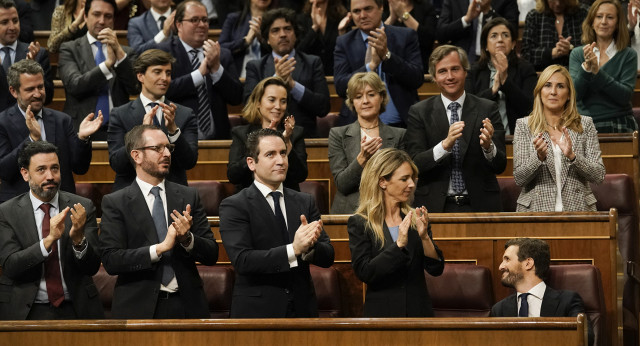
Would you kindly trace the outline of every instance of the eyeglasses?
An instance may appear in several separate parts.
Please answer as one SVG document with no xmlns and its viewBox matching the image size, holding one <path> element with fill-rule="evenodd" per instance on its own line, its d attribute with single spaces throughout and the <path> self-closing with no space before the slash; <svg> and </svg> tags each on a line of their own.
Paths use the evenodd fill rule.
<svg viewBox="0 0 640 346">
<path fill-rule="evenodd" d="M 153 150 L 161 154 L 163 153 L 165 148 L 168 149 L 171 154 L 173 152 L 175 148 L 175 144 L 159 144 L 161 145 L 148 146 L 137 148 L 134 149 L 137 150 Z"/>
<path fill-rule="evenodd" d="M 184 19 L 181 21 L 186 21 L 192 23 L 193 25 L 197 25 L 199 21 L 200 22 L 204 24 L 208 24 L 209 22 L 209 18 L 207 17 L 195 17 L 188 19 Z"/>
</svg>

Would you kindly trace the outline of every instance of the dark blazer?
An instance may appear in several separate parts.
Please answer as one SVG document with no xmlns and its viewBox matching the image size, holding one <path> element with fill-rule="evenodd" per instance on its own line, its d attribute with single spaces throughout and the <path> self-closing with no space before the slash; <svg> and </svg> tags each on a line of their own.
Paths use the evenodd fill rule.
<svg viewBox="0 0 640 346">
<path fill-rule="evenodd" d="M 51 20 L 52 14 L 58 2 L 54 0 L 34 0 L 29 2 L 32 11 L 30 16 L 33 23 L 33 30 L 50 30 L 51 26 Z M 20 18 L 21 23 L 23 18 Z"/>
<path fill-rule="evenodd" d="M 157 48 L 157 43 L 153 40 L 159 31 L 157 22 L 154 19 L 151 10 L 147 10 L 141 15 L 130 19 L 128 24 L 127 37 L 129 46 L 138 54 L 139 54 L 149 49 Z"/>
<path fill-rule="evenodd" d="M 289 100 L 287 106 L 287 113 L 295 116 L 296 123 L 304 127 L 304 138 L 317 137 L 316 130 L 316 117 L 322 117 L 326 116 L 330 109 L 329 92 L 326 79 L 324 75 L 322 64 L 319 57 L 296 51 L 295 56 L 296 63 L 295 69 L 292 73 L 292 79 L 305 87 L 305 91 L 300 101 L 294 100 L 289 91 Z M 274 59 L 272 54 L 268 54 L 259 60 L 254 60 L 247 63 L 243 98 L 246 102 L 256 85 L 263 79 L 275 75 Z"/>
<path fill-rule="evenodd" d="M 109 85 L 113 108 L 129 102 L 129 96 L 137 93 L 137 82 L 132 67 L 132 50 L 128 47 L 122 47 L 128 56 L 116 67 L 111 72 L 115 75 L 108 81 L 95 61 L 87 36 L 83 36 L 75 40 L 63 43 L 60 48 L 59 61 L 59 74 L 65 89 L 66 100 L 63 111 L 71 116 L 74 121 L 74 128 L 78 130 L 80 123 L 90 113 L 94 113 L 100 91 L 105 85 Z M 94 135 L 94 139 L 106 140 L 106 131 L 99 131 L 98 136 Z"/>
<path fill-rule="evenodd" d="M 500 192 L 496 176 L 504 171 L 506 164 L 506 151 L 504 139 L 504 131 L 496 103 L 467 93 L 462 110 L 461 120 L 465 122 L 462 137 L 458 139 L 463 160 L 462 172 L 473 210 L 479 212 L 498 212 L 502 210 Z M 414 206 L 426 206 L 430 212 L 442 212 L 450 182 L 452 155 L 447 156 L 438 162 L 434 161 L 433 148 L 448 136 L 449 123 L 440 94 L 412 106 L 406 135 L 406 146 L 420 172 L 414 199 Z M 483 118 L 489 118 L 494 128 L 493 142 L 497 150 L 496 155 L 491 162 L 484 157 L 479 137 Z"/>
<path fill-rule="evenodd" d="M 383 228 L 385 243 L 382 248 L 366 225 L 366 219 L 359 215 L 352 215 L 348 221 L 349 245 L 351 251 L 352 265 L 355 273 L 358 278 L 367 284 L 363 317 L 433 317 L 434 314 L 424 275 L 425 269 L 431 276 L 438 276 L 442 274 L 445 264 L 442 252 L 434 242 L 434 246 L 438 255 L 438 259 L 433 259 L 424 255 L 422 243 L 417 231 L 413 228 L 409 230 L 407 246 L 403 249 L 399 248 L 392 238 L 385 222 Z M 430 239 L 432 237 L 430 226 L 428 231 Z"/>
<path fill-rule="evenodd" d="M 359 204 L 359 187 L 363 168 L 356 159 L 361 149 L 361 130 L 358 121 L 341 127 L 335 127 L 330 130 L 328 144 L 328 154 L 330 167 L 337 189 L 331 208 L 331 214 L 351 214 L 355 211 Z M 405 129 L 388 126 L 380 122 L 379 134 L 383 141 L 381 149 L 386 148 L 397 148 L 405 151 Z"/>
<path fill-rule="evenodd" d="M 256 186 L 253 184 L 240 192 L 223 200 L 220 206 L 220 231 L 224 246 L 234 267 L 236 276 L 230 318 L 273 318 L 286 316 L 288 301 L 292 299 L 296 317 L 318 317 L 316 296 L 309 268 L 309 263 L 322 267 L 332 266 L 334 259 L 334 250 L 327 234 L 323 231 L 312 251 L 306 256 L 298 258 L 298 267 L 290 268 L 285 244 L 282 240 L 273 211 Z M 284 195 L 289 233 L 291 242 L 300 224 L 300 215 L 305 215 L 309 222 L 320 220 L 320 214 L 311 195 L 284 188 Z"/>
<path fill-rule="evenodd" d="M 18 40 L 24 42 L 30 42 L 34 41 L 33 22 L 32 17 L 33 13 L 30 3 L 32 4 L 37 1 L 30 1 L 29 3 L 24 0 L 15 0 L 14 2 L 18 13 L 20 24 L 20 32 Z M 49 16 L 48 20 L 51 20 L 52 11 Z M 47 30 L 50 30 L 51 25 L 48 26 Z"/>
<path fill-rule="evenodd" d="M 239 18 L 241 13 L 240 11 L 237 12 L 229 13 L 223 24 L 219 40 L 220 46 L 227 49 L 231 52 L 236 71 L 238 71 L 238 77 L 241 73 L 245 54 L 248 47 L 245 43 L 244 38 L 249 31 L 249 22 L 251 19 L 250 11 L 243 19 Z M 265 56 L 268 52 L 266 45 L 261 44 L 261 54 Z M 237 24 L 239 20 L 242 21 L 240 25 Z"/>
<path fill-rule="evenodd" d="M 26 319 L 37 294 L 43 271 L 43 264 L 46 259 L 41 252 L 37 227 L 29 193 L 25 193 L 0 205 L 0 262 L 3 270 L 0 279 L 0 320 L 22 320 Z M 86 220 L 84 232 L 89 246 L 81 259 L 76 258 L 69 233 L 72 226 L 71 218 L 66 216 L 64 233 L 59 241 L 59 255 L 62 262 L 63 277 L 74 309 L 78 319 L 103 319 L 104 315 L 99 293 L 91 277 L 100 269 L 100 259 L 98 249 L 98 234 L 95 209 L 91 201 L 83 197 L 60 191 L 58 199 L 60 210 L 78 203 L 82 204 L 86 211 Z"/>
<path fill-rule="evenodd" d="M 303 30 L 299 37 L 297 37 L 297 42 L 296 51 L 299 51 L 320 57 L 324 70 L 325 76 L 333 76 L 334 70 L 334 53 L 337 37 L 339 36 L 338 27 L 339 23 L 342 18 L 327 17 L 326 27 L 324 34 L 317 32 L 312 29 L 312 21 L 309 14 L 303 14 L 298 17 L 298 24 Z"/>
<path fill-rule="evenodd" d="M 232 62 L 230 52 L 224 48 L 220 50 L 220 61 L 225 70 L 221 78 L 217 83 L 212 84 L 210 76 L 204 76 L 215 128 L 215 138 L 207 139 L 230 139 L 230 124 L 228 118 L 227 104 L 236 105 L 242 103 L 242 86 Z M 191 77 L 191 60 L 180 39 L 173 35 L 170 39 L 158 45 L 159 49 L 169 52 L 176 60 L 172 67 L 172 79 L 166 97 L 194 110 L 198 110 L 198 102 L 197 89 Z"/>
<path fill-rule="evenodd" d="M 515 133 L 515 125 L 517 119 L 527 116 L 531 112 L 533 105 L 533 91 L 537 82 L 537 75 L 532 65 L 524 59 L 517 58 L 515 59 L 510 59 L 507 72 L 508 76 L 506 81 L 499 89 L 505 96 L 506 111 L 508 120 L 508 126 L 511 135 Z M 467 74 L 465 85 L 465 89 L 468 93 L 497 102 L 499 93 L 493 94 L 490 81 L 491 71 L 486 63 L 481 65 L 477 62 Z"/>
<path fill-rule="evenodd" d="M 254 178 L 253 172 L 249 168 L 246 161 L 246 142 L 249 134 L 254 131 L 261 129 L 261 125 L 243 125 L 232 128 L 232 141 L 229 153 L 229 157 L 227 169 L 227 176 L 230 182 L 236 185 L 236 193 L 252 185 Z M 306 148 L 303 133 L 303 129 L 295 126 L 291 137 L 292 149 L 288 156 L 288 169 L 286 178 L 284 182 L 284 186 L 297 191 L 300 191 L 299 183 L 304 182 L 308 174 Z"/>
<path fill-rule="evenodd" d="M 73 127 L 72 119 L 65 113 L 43 107 L 43 119 L 47 141 L 58 147 L 58 157 L 60 165 L 61 179 L 60 190 L 75 193 L 75 184 L 73 174 L 84 174 L 88 171 L 92 155 L 91 141 L 85 142 L 79 139 Z M 31 141 L 25 119 L 17 104 L 0 113 L 0 181 L 0 203 L 10 199 L 22 193 L 29 191 L 28 183 L 23 180 L 17 161 L 18 156 L 23 147 Z"/>
<path fill-rule="evenodd" d="M 99 237 L 102 251 L 102 262 L 109 275 L 118 275 L 113 295 L 112 309 L 113 317 L 119 319 L 153 319 L 161 284 L 162 270 L 159 263 L 151 263 L 149 247 L 162 241 L 157 235 L 152 217 L 138 184 L 134 181 L 129 187 L 104 196 L 102 203 L 101 233 Z M 206 218 L 197 190 L 165 180 L 167 212 L 171 213 L 174 209 L 182 213 L 188 203 L 192 208 L 193 223 L 190 230 L 193 235 L 193 249 L 188 253 L 177 241 L 172 251 L 172 263 L 179 289 L 181 300 L 188 318 L 209 318 L 208 304 L 203 289 L 203 283 L 196 266 L 196 262 L 206 265 L 214 265 L 218 257 L 218 247 Z"/>
<path fill-rule="evenodd" d="M 137 99 L 119 107 L 114 108 L 111 112 L 108 131 L 109 162 L 116 175 L 112 192 L 130 186 L 136 176 L 135 168 L 130 161 L 130 154 L 126 149 L 124 141 L 125 134 L 135 126 L 141 124 L 146 113 L 139 96 Z M 194 167 L 198 157 L 198 138 L 197 121 L 191 109 L 180 105 L 176 105 L 175 123 L 182 132 L 175 143 L 175 150 L 171 156 L 171 164 L 169 174 L 165 179 L 180 184 L 187 186 L 186 171 Z M 168 134 L 168 130 L 164 125 L 164 118 L 161 127 L 164 132 Z M 165 103 L 170 105 L 171 101 L 165 99 Z"/>
<path fill-rule="evenodd" d="M 391 58 L 381 63 L 381 67 L 386 76 L 387 88 L 400 115 L 405 123 L 407 122 L 409 107 L 418 101 L 417 89 L 423 84 L 424 80 L 421 57 L 417 33 L 411 29 L 392 26 L 385 26 L 388 48 L 391 53 Z M 346 96 L 347 84 L 352 75 L 358 72 L 366 72 L 365 64 L 366 46 L 362 38 L 360 30 L 354 30 L 338 37 L 334 54 L 334 81 L 337 94 L 344 99 Z M 350 124 L 358 118 L 344 104 L 340 112 L 341 119 L 339 121 L 340 125 Z"/>
<path fill-rule="evenodd" d="M 44 73 L 45 99 L 45 104 L 49 104 L 53 98 L 53 79 L 54 79 L 50 64 L 48 51 L 41 47 L 34 60 L 42 66 Z M 9 91 L 9 87 L 7 79 L 7 73 L 5 73 L 4 69 L 0 69 L 0 90 L 8 90 L 5 92 L 0 92 L 0 112 L 15 104 L 16 100 Z M 14 63 L 26 59 L 28 51 L 29 43 L 18 41 L 16 49 Z"/>
</svg>

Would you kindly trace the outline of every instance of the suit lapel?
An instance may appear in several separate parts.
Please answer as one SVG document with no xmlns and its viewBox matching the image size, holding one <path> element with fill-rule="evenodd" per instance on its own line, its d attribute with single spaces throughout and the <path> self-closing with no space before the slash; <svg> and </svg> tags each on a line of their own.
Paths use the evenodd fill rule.
<svg viewBox="0 0 640 346">
<path fill-rule="evenodd" d="M 503 308 L 504 317 L 516 317 L 518 316 L 517 305 L 517 294 L 513 294 L 505 299 L 504 303 Z"/>
<path fill-rule="evenodd" d="M 379 136 L 383 139 L 382 148 L 396 147 L 395 146 L 396 141 L 397 143 L 397 138 L 394 138 L 393 134 L 390 128 L 381 122 L 380 123 L 379 132 Z"/>
<path fill-rule="evenodd" d="M 472 140 L 476 140 L 479 141 L 479 138 L 474 139 L 472 137 L 476 130 L 477 120 L 478 116 L 477 112 L 475 108 L 476 104 L 469 94 L 467 94 L 462 111 L 460 118 L 465 124 L 462 135 L 458 140 L 459 141 L 460 153 L 461 157 L 464 158 Z"/>
<path fill-rule="evenodd" d="M 167 221 L 169 226 L 172 222 L 171 213 L 175 210 L 182 214 L 186 207 L 183 197 L 171 182 L 165 180 L 166 195 L 167 201 L 167 214 L 168 218 Z M 195 206 L 192 206 L 192 210 L 195 209 Z"/>
<path fill-rule="evenodd" d="M 26 125 L 25 118 L 20 111 L 18 107 L 19 107 L 17 103 L 10 108 L 7 113 L 11 117 L 11 121 L 9 122 L 9 126 L 11 126 L 15 132 L 14 133 L 20 134 L 21 138 L 25 138 L 30 135 L 29 131 Z"/>
<path fill-rule="evenodd" d="M 25 245 L 28 244 L 30 245 L 39 242 L 39 238 L 38 233 L 35 217 L 32 207 L 29 192 L 24 194 L 18 201 L 17 206 L 14 210 L 15 216 L 17 220 L 21 220 L 25 221 L 23 225 L 31 225 L 29 226 L 25 226 L 25 238 L 26 240 Z"/>
<path fill-rule="evenodd" d="M 83 36 L 82 38 L 77 41 L 79 46 L 78 48 L 78 52 L 82 60 L 86 63 L 89 70 L 96 67 L 95 58 L 94 58 L 91 45 L 89 43 L 87 36 Z"/>
<path fill-rule="evenodd" d="M 53 115 L 45 108 L 43 108 L 42 110 L 44 129 L 45 127 L 45 133 L 47 142 L 52 143 L 56 143 L 56 133 L 55 129 L 56 129 L 55 119 Z"/>
<path fill-rule="evenodd" d="M 266 79 L 267 76 L 274 76 L 275 74 L 275 64 L 273 55 L 270 53 L 267 57 L 266 55 L 266 59 L 264 62 L 264 67 L 263 65 L 264 71 L 263 75 Z"/>
<path fill-rule="evenodd" d="M 282 237 L 275 219 L 275 215 L 269 204 L 258 188 L 252 183 L 247 192 L 247 196 L 249 200 L 248 203 L 256 208 L 255 215 L 257 217 L 264 218 L 260 224 L 264 226 L 264 230 L 271 233 L 269 239 L 273 240 L 275 244 L 283 245 L 281 239 Z M 285 204 L 287 198 L 285 196 Z M 287 216 L 289 214 L 287 208 Z"/>
<path fill-rule="evenodd" d="M 559 296 L 558 292 L 554 290 L 547 286 L 543 297 L 541 309 L 540 314 L 541 317 L 555 317 L 556 315 L 555 313 L 559 304 Z"/>
<path fill-rule="evenodd" d="M 356 121 L 348 126 L 345 132 L 344 145 L 345 152 L 349 161 L 351 161 L 355 159 L 357 155 L 360 151 L 360 143 L 361 137 L 360 130 L 360 126 L 358 121 Z"/>
<path fill-rule="evenodd" d="M 440 95 L 437 95 L 435 100 L 433 110 L 435 113 L 429 116 L 433 119 L 433 124 L 435 127 L 435 133 L 444 135 L 443 139 L 446 138 L 450 126 L 446 111 L 444 104 Z"/>
<path fill-rule="evenodd" d="M 152 15 L 149 10 L 144 13 L 145 18 L 144 19 L 145 24 L 146 22 L 146 26 L 149 30 L 152 35 L 152 37 L 156 35 L 159 31 L 158 26 Z"/>
<path fill-rule="evenodd" d="M 62 265 L 63 273 L 65 268 L 65 264 L 63 259 L 66 252 L 69 244 L 70 232 L 72 225 L 70 216 L 71 212 L 70 211 L 65 219 L 65 228 L 59 243 L 60 244 L 59 253 L 59 257 L 61 261 Z M 60 212 L 66 208 L 66 207 L 73 208 L 73 204 L 68 197 L 68 196 L 62 193 L 59 193 L 58 201 Z"/>
<path fill-rule="evenodd" d="M 301 223 L 300 220 L 300 215 L 304 214 L 301 205 L 302 201 L 300 201 L 297 195 L 290 193 L 285 188 L 285 205 L 287 216 L 287 225 L 289 236 L 289 241 L 293 241 L 296 232 Z M 307 220 L 308 222 L 312 222 L 314 220 Z"/>
<path fill-rule="evenodd" d="M 19 41 L 17 43 L 16 49 L 16 53 L 14 61 L 14 63 L 19 61 L 22 60 L 26 59 L 28 51 L 28 47 L 29 45 L 23 42 Z"/>
<path fill-rule="evenodd" d="M 554 150 L 561 150 L 558 148 L 553 148 L 552 140 L 547 131 L 543 131 L 543 137 L 546 142 L 549 143 L 549 148 L 548 148 L 546 161 L 547 167 L 552 178 L 554 182 L 554 184 L 557 184 L 557 180 L 555 168 Z"/>
<path fill-rule="evenodd" d="M 562 162 L 561 171 L 561 179 L 562 177 L 561 186 L 563 187 L 567 180 L 568 174 L 570 167 L 569 163 L 564 158 L 564 153 L 561 162 Z M 578 133 L 570 129 L 568 131 L 570 139 L 571 139 L 572 146 L 573 148 L 578 148 L 579 144 L 578 142 L 581 138 Z M 575 149 L 574 150 L 575 153 Z"/>
<path fill-rule="evenodd" d="M 134 181 L 127 189 L 126 195 L 129 200 L 126 205 L 129 206 L 130 215 L 134 218 L 136 224 L 139 225 L 150 244 L 157 244 L 159 241 L 153 220 L 145 199 L 136 181 Z"/>
</svg>

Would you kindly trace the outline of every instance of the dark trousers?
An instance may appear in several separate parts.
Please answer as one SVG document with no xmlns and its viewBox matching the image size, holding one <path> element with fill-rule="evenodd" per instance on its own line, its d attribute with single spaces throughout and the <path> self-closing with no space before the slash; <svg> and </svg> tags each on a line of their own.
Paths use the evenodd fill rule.
<svg viewBox="0 0 640 346">
<path fill-rule="evenodd" d="M 161 291 L 159 297 L 154 315 L 154 319 L 182 319 L 186 318 L 185 312 L 181 297 L 179 292 L 168 294 L 165 292 Z"/>
<path fill-rule="evenodd" d="M 69 301 L 64 301 L 59 307 L 55 307 L 49 303 L 34 303 L 31 308 L 26 320 L 64 320 L 77 319 L 75 311 L 71 302 Z"/>
</svg>

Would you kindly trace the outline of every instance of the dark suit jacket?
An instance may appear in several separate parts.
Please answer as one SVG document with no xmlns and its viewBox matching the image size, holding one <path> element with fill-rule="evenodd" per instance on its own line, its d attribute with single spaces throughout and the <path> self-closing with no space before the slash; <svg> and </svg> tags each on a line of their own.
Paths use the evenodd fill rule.
<svg viewBox="0 0 640 346">
<path fill-rule="evenodd" d="M 33 29 L 38 30 L 51 30 L 51 19 L 54 9 L 58 2 L 54 0 L 34 0 L 29 2 L 32 11 L 31 14 L 31 20 L 34 24 L 33 25 Z M 22 21 L 22 18 L 19 19 Z"/>
<path fill-rule="evenodd" d="M 102 211 L 100 241 L 102 252 L 102 263 L 109 274 L 118 276 L 113 295 L 112 310 L 114 318 L 129 319 L 153 319 L 161 284 L 162 270 L 159 262 L 151 263 L 149 247 L 162 241 L 157 235 L 152 217 L 138 184 L 134 181 L 129 187 L 104 196 L 102 203 Z M 193 235 L 194 248 L 188 253 L 177 241 L 172 251 L 172 264 L 179 287 L 180 297 L 188 318 L 206 318 L 210 316 L 201 278 L 196 267 L 196 262 L 206 265 L 214 265 L 218 257 L 218 249 L 196 189 L 165 181 L 167 212 L 171 213 L 174 209 L 182 212 L 189 203 L 192 208 L 193 225 L 190 230 Z"/>
<path fill-rule="evenodd" d="M 391 26 L 385 26 L 388 48 L 391 53 L 391 58 L 381 63 L 381 67 L 386 76 L 387 88 L 400 115 L 405 123 L 407 122 L 409 107 L 418 101 L 417 90 L 424 82 L 422 63 L 417 33 L 410 29 Z M 366 72 L 365 62 L 366 46 L 362 39 L 361 30 L 354 30 L 338 37 L 334 54 L 334 81 L 337 94 L 344 99 L 346 95 L 347 84 L 352 75 L 358 72 Z M 344 104 L 340 113 L 340 125 L 353 123 L 357 118 Z"/>
<path fill-rule="evenodd" d="M 210 76 L 204 76 L 215 128 L 215 138 L 207 139 L 230 139 L 230 124 L 228 119 L 227 104 L 236 105 L 242 102 L 242 86 L 232 62 L 230 52 L 226 49 L 220 49 L 220 61 L 224 69 L 221 79 L 215 84 L 211 83 Z M 170 53 L 176 60 L 172 67 L 172 79 L 166 97 L 194 110 L 198 109 L 198 101 L 197 90 L 190 75 L 192 71 L 190 57 L 177 35 L 172 38 L 160 44 L 158 48 Z"/>
<path fill-rule="evenodd" d="M 463 160 L 462 167 L 463 176 L 473 209 L 478 212 L 498 212 L 502 209 L 501 204 L 500 189 L 495 175 L 502 173 L 506 166 L 506 151 L 504 139 L 504 131 L 496 103 L 467 93 L 462 110 L 461 120 L 465 122 L 462 137 L 458 139 Z M 410 116 L 406 136 L 406 145 L 420 172 L 414 200 L 414 206 L 426 206 L 430 212 L 443 212 L 450 180 L 452 160 L 452 155 L 447 156 L 438 162 L 434 161 L 433 148 L 447 137 L 449 126 L 445 108 L 440 95 L 436 95 L 413 106 L 410 110 Z M 484 156 L 479 138 L 483 118 L 489 118 L 494 128 L 493 142 L 497 150 L 496 156 L 489 162 Z"/>
<path fill-rule="evenodd" d="M 132 50 L 128 47 L 122 47 L 128 56 L 116 67 L 111 72 L 115 75 L 108 81 L 95 61 L 87 36 L 83 36 L 75 40 L 63 43 L 60 48 L 59 61 L 59 74 L 65 89 L 66 101 L 64 107 L 64 112 L 70 115 L 74 120 L 75 129 L 78 130 L 80 124 L 87 115 L 96 111 L 95 110 L 99 94 L 103 87 L 108 84 L 110 89 L 110 94 L 114 108 L 129 102 L 129 96 L 137 93 L 137 82 L 132 67 Z M 106 140 L 106 134 L 103 130 L 99 134 L 93 135 L 93 139 Z"/>
<path fill-rule="evenodd" d="M 25 320 L 37 295 L 43 270 L 43 264 L 46 259 L 41 252 L 36 222 L 29 194 L 25 193 L 0 205 L 0 262 L 3 268 L 0 278 L 0 319 L 13 320 Z M 85 234 L 88 244 L 85 254 L 81 259 L 76 258 L 69 233 L 72 225 L 70 217 L 66 216 L 64 233 L 60 239 L 58 252 L 62 263 L 64 281 L 71 298 L 74 309 L 78 319 L 94 319 L 105 318 L 98 291 L 92 279 L 100 266 L 100 258 L 98 254 L 98 233 L 94 206 L 90 200 L 60 190 L 58 199 L 60 210 L 80 202 L 85 207 L 86 213 Z"/>
<path fill-rule="evenodd" d="M 42 66 L 44 73 L 45 99 L 45 104 L 49 104 L 53 98 L 53 74 L 51 69 L 48 51 L 41 47 L 34 60 Z M 7 78 L 7 73 L 5 73 L 4 69 L 0 69 L 0 90 L 7 90 L 7 92 L 0 92 L 0 111 L 3 111 L 16 103 L 16 99 L 10 94 Z M 28 51 L 29 43 L 18 41 L 16 49 L 14 63 L 26 59 Z"/>
<path fill-rule="evenodd" d="M 223 24 L 219 40 L 220 46 L 227 49 L 231 52 L 236 71 L 238 71 L 238 75 L 240 75 L 242 70 L 244 58 L 248 46 L 245 45 L 244 38 L 247 34 L 249 30 L 249 22 L 251 18 L 250 11 L 245 18 L 239 18 L 241 13 L 240 11 L 237 12 L 229 13 Z M 265 56 L 268 52 L 266 45 L 261 44 L 261 54 Z M 237 24 L 239 20 L 242 21 L 240 25 Z"/>
<path fill-rule="evenodd" d="M 334 51 L 337 39 L 339 35 L 338 28 L 339 23 L 342 18 L 334 18 L 328 15 L 324 34 L 319 31 L 317 32 L 312 29 L 312 21 L 309 14 L 301 14 L 298 18 L 298 25 L 302 27 L 303 31 L 297 39 L 296 51 L 299 51 L 320 57 L 324 70 L 325 76 L 333 76 L 334 70 Z"/>
<path fill-rule="evenodd" d="M 72 120 L 67 114 L 43 107 L 43 119 L 47 142 L 55 144 L 58 148 L 58 157 L 60 165 L 61 179 L 60 190 L 75 193 L 75 184 L 73 174 L 84 174 L 88 171 L 92 155 L 91 141 L 85 142 L 77 138 L 77 132 L 74 130 Z M 0 203 L 29 190 L 28 183 L 23 180 L 17 161 L 18 155 L 24 146 L 31 141 L 25 119 L 17 104 L 0 113 L 0 181 Z"/>
<path fill-rule="evenodd" d="M 506 81 L 499 89 L 505 96 L 506 111 L 508 119 L 508 126 L 511 134 L 515 134 L 515 125 L 517 119 L 527 116 L 531 112 L 533 105 L 533 91 L 537 82 L 537 75 L 532 65 L 524 59 L 517 58 L 510 60 L 507 72 L 508 76 Z M 468 73 L 465 83 L 465 89 L 468 93 L 497 102 L 498 100 L 498 92 L 493 96 L 490 80 L 491 72 L 487 64 L 481 64 L 476 63 Z"/>
<path fill-rule="evenodd" d="M 127 31 L 127 37 L 129 45 L 137 54 L 139 54 L 149 49 L 157 48 L 157 43 L 153 40 L 159 31 L 157 23 L 154 19 L 150 10 L 146 10 L 142 15 L 130 18 Z"/>
<path fill-rule="evenodd" d="M 232 141 L 229 153 L 229 157 L 227 171 L 227 175 L 230 182 L 236 185 L 236 193 L 252 185 L 254 178 L 253 172 L 249 168 L 246 161 L 246 142 L 249 134 L 254 131 L 261 129 L 261 125 L 243 125 L 232 128 Z M 304 182 L 308 174 L 306 148 L 302 129 L 296 126 L 291 137 L 292 149 L 288 156 L 288 163 L 289 165 L 284 186 L 297 191 L 300 191 L 299 183 Z"/>
<path fill-rule="evenodd" d="M 256 318 L 285 317 L 289 300 L 292 295 L 296 317 L 318 317 L 316 296 L 309 268 L 309 263 L 323 267 L 332 266 L 334 259 L 334 250 L 326 233 L 322 233 L 306 260 L 298 256 L 298 267 L 290 268 L 285 244 L 282 240 L 273 211 L 256 186 L 253 184 L 241 192 L 225 199 L 220 206 L 220 230 L 223 243 L 235 270 L 236 276 L 231 311 L 231 318 Z M 300 215 L 304 214 L 310 223 L 321 218 L 312 196 L 285 188 L 284 193 L 288 227 L 291 241 L 300 224 Z"/>
<path fill-rule="evenodd" d="M 442 274 L 445 265 L 442 251 L 433 243 L 439 258 L 435 259 L 425 256 L 421 240 L 417 231 L 413 228 L 409 230 L 407 246 L 403 249 L 399 248 L 392 238 L 385 222 L 383 228 L 385 243 L 382 249 L 366 225 L 366 219 L 359 215 L 352 215 L 348 221 L 349 245 L 351 252 L 353 269 L 357 277 L 367 284 L 363 317 L 434 317 L 432 303 L 427 288 L 424 273 L 425 269 L 431 276 L 438 276 Z M 431 231 L 429 226 L 428 233 L 432 239 Z"/>
<path fill-rule="evenodd" d="M 289 100 L 287 106 L 287 113 L 295 116 L 296 123 L 304 127 L 304 138 L 317 137 L 316 130 L 316 117 L 322 117 L 326 116 L 330 109 L 329 92 L 321 61 L 319 57 L 296 51 L 295 56 L 296 64 L 292 76 L 293 80 L 299 83 L 305 87 L 305 91 L 300 101 L 294 100 L 289 91 Z M 272 54 L 268 54 L 259 60 L 254 60 L 247 63 L 246 70 L 246 76 L 244 88 L 244 101 L 248 99 L 254 88 L 262 79 L 275 75 L 274 59 Z"/>
<path fill-rule="evenodd" d="M 124 141 L 125 134 L 135 126 L 142 124 L 145 113 L 144 107 L 139 97 L 137 99 L 119 107 L 114 108 L 111 112 L 108 131 L 109 161 L 112 168 L 116 173 L 112 192 L 130 186 L 136 176 L 135 168 L 130 161 L 130 154 L 126 149 Z M 194 167 L 198 157 L 198 140 L 197 121 L 192 110 L 177 104 L 175 122 L 181 132 L 175 144 L 175 150 L 171 156 L 170 172 L 166 179 L 179 184 L 187 185 L 186 171 Z M 166 134 L 168 132 L 162 120 L 162 129 Z M 165 99 L 165 103 L 170 105 L 171 101 Z"/>
<path fill-rule="evenodd" d="M 24 42 L 30 42 L 34 41 L 33 23 L 32 16 L 32 9 L 29 3 L 24 0 L 15 0 L 14 2 L 18 13 L 20 24 L 20 32 L 18 40 Z M 51 20 L 52 11 L 49 15 L 49 20 Z M 37 1 L 30 1 L 31 5 Z M 50 26 L 46 30 L 50 30 Z"/>
</svg>

